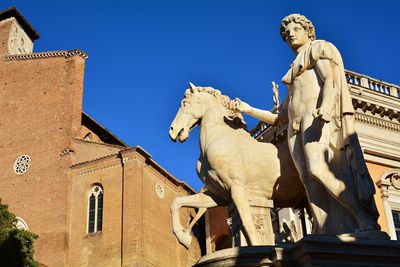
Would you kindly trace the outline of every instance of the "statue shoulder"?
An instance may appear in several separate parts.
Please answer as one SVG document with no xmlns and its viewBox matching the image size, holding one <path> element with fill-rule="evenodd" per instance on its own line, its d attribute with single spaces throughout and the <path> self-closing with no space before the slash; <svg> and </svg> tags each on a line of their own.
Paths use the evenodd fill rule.
<svg viewBox="0 0 400 267">
<path fill-rule="evenodd" d="M 318 59 L 327 59 L 332 60 L 336 63 L 339 64 L 343 64 L 342 61 L 340 54 L 338 50 L 332 43 L 322 40 L 316 40 L 314 41 L 313 41 L 310 47 L 310 57 L 311 61 L 315 63 Z"/>
</svg>

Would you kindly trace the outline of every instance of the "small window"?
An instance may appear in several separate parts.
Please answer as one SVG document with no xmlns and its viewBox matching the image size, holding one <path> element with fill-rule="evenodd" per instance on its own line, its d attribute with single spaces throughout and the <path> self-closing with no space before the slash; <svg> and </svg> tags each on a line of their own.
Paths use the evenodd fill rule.
<svg viewBox="0 0 400 267">
<path fill-rule="evenodd" d="M 392 211 L 393 219 L 395 227 L 396 234 L 397 240 L 399 240 L 400 242 L 400 212 L 398 211 Z"/>
<path fill-rule="evenodd" d="M 94 186 L 93 186 L 89 193 L 88 198 L 88 227 L 87 229 L 88 233 L 102 232 L 103 212 L 103 190 L 101 186 L 102 185 L 96 185 Z"/>
<path fill-rule="evenodd" d="M 84 138 L 84 141 L 92 141 L 92 137 L 91 133 L 87 133 Z"/>
</svg>

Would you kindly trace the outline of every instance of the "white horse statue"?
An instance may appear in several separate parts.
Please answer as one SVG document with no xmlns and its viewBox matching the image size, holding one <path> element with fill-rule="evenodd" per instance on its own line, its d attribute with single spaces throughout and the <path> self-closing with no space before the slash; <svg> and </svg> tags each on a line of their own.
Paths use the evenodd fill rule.
<svg viewBox="0 0 400 267">
<path fill-rule="evenodd" d="M 224 205 L 231 200 L 235 205 L 242 223 L 243 229 L 248 245 L 260 245 L 250 211 L 249 198 L 249 188 L 262 192 L 265 197 L 273 200 L 276 207 L 282 207 L 295 206 L 305 197 L 305 193 L 286 145 L 276 146 L 270 143 L 261 143 L 252 138 L 246 129 L 246 125 L 241 114 L 232 110 L 233 101 L 219 91 L 210 87 L 197 87 L 190 83 L 190 88 L 186 91 L 179 110 L 170 127 L 169 135 L 174 142 L 179 139 L 182 143 L 188 138 L 190 130 L 200 124 L 200 155 L 197 165 L 197 174 L 206 186 L 207 191 L 188 196 L 176 198 L 173 202 L 171 208 L 173 231 L 180 243 L 188 248 L 191 242 L 191 228 L 194 224 L 208 208 Z M 179 221 L 179 211 L 181 207 L 190 207 L 200 209 L 186 230 Z"/>
</svg>

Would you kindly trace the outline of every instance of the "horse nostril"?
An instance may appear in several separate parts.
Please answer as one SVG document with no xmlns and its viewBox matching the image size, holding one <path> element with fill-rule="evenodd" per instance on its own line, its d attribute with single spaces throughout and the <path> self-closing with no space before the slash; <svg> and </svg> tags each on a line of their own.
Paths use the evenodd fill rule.
<svg viewBox="0 0 400 267">
<path fill-rule="evenodd" d="M 173 127 L 171 125 L 170 130 L 173 131 Z"/>
</svg>

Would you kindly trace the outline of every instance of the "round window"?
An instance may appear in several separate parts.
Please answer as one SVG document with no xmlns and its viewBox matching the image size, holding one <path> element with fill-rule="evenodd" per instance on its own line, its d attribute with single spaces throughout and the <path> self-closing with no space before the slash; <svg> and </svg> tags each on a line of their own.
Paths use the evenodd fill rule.
<svg viewBox="0 0 400 267">
<path fill-rule="evenodd" d="M 26 230 L 30 230 L 29 229 L 26 222 L 21 218 L 17 217 L 16 216 L 17 220 L 16 227 L 18 229 Z"/>
<path fill-rule="evenodd" d="M 30 157 L 27 155 L 22 155 L 16 159 L 14 166 L 14 172 L 19 175 L 21 175 L 25 173 L 28 169 L 30 165 Z"/>
</svg>

